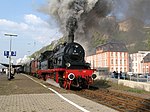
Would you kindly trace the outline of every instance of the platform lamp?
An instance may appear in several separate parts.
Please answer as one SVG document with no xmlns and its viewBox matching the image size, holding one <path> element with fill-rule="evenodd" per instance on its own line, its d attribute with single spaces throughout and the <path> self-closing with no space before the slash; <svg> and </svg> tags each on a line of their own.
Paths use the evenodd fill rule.
<svg viewBox="0 0 150 112">
<path fill-rule="evenodd" d="M 10 43 L 9 56 L 9 73 L 8 80 L 11 80 L 11 54 L 12 50 L 11 52 L 12 41 L 12 37 L 17 37 L 19 35 L 15 34 L 9 34 L 7 33 L 3 35 L 11 37 L 10 38 Z"/>
</svg>

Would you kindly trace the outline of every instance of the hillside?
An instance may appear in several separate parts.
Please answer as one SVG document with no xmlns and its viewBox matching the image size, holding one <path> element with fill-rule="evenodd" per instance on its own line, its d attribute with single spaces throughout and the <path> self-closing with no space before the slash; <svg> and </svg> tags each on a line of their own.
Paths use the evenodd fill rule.
<svg viewBox="0 0 150 112">
<path fill-rule="evenodd" d="M 39 55 L 47 50 L 51 50 L 54 49 L 55 46 L 61 43 L 65 42 L 65 38 L 61 38 L 58 40 L 52 41 L 51 44 L 50 44 L 46 46 L 45 46 L 31 55 L 30 57 L 33 58 L 35 58 L 39 56 Z"/>
<path fill-rule="evenodd" d="M 141 50 L 150 50 L 150 28 L 143 28 L 143 29 L 139 31 L 135 31 L 137 32 L 133 35 L 129 33 L 131 32 L 127 32 L 119 31 L 119 33 L 114 37 L 112 38 L 114 39 L 122 41 L 126 44 L 126 46 L 128 49 L 129 53 L 134 53 Z"/>
<path fill-rule="evenodd" d="M 95 49 L 96 47 L 105 43 L 108 41 L 120 41 L 125 43 L 127 48 L 128 48 L 129 53 L 134 53 L 141 50 L 150 50 L 150 27 L 134 28 L 136 27 L 130 28 L 126 28 L 126 31 L 121 29 L 125 29 L 124 26 L 127 27 L 127 25 L 123 25 L 128 23 L 126 23 L 122 22 L 117 24 L 124 24 L 120 27 L 122 28 L 119 27 L 117 32 L 113 33 L 111 33 L 112 28 L 106 29 L 108 30 L 107 33 L 106 33 L 102 31 L 98 31 L 92 30 L 91 33 L 91 38 L 88 38 L 88 40 L 86 40 L 88 43 L 88 49 L 87 47 L 86 52 L 89 56 L 90 55 L 95 53 Z M 36 52 L 31 55 L 32 58 L 38 57 L 40 54 L 41 53 L 47 50 L 52 50 L 57 44 L 65 42 L 65 41 L 67 37 L 64 37 L 54 41 L 49 45 L 43 47 L 43 48 Z M 83 43 L 79 43 L 82 45 L 83 45 Z M 109 34 L 108 32 L 109 30 Z"/>
</svg>

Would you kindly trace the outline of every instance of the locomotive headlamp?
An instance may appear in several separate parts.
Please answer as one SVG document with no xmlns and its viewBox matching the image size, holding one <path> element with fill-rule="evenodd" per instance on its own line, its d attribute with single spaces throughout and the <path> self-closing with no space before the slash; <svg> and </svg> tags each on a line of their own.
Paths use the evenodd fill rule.
<svg viewBox="0 0 150 112">
<path fill-rule="evenodd" d="M 75 77 L 76 76 L 72 73 L 71 72 L 68 76 L 69 81 L 70 80 L 73 80 Z"/>
<path fill-rule="evenodd" d="M 76 48 L 78 48 L 78 45 L 75 45 Z"/>
<path fill-rule="evenodd" d="M 96 74 L 92 74 L 92 78 L 95 79 L 97 77 Z"/>
<path fill-rule="evenodd" d="M 66 66 L 69 67 L 72 65 L 70 63 L 66 63 Z"/>
</svg>

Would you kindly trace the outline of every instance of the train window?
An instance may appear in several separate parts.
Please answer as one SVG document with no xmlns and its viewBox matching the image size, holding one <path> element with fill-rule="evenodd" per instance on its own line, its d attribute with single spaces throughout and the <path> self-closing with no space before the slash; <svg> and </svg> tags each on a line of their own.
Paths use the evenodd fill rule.
<svg viewBox="0 0 150 112">
<path fill-rule="evenodd" d="M 57 64 L 57 60 L 59 59 L 55 58 L 54 60 L 54 64 Z"/>
<path fill-rule="evenodd" d="M 60 64 L 61 63 L 61 59 L 58 59 L 58 63 Z"/>
</svg>

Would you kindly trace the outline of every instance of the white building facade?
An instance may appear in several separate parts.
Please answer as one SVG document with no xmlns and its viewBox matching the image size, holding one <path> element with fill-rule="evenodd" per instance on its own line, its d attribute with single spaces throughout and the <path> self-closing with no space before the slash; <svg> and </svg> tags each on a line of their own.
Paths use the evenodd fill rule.
<svg viewBox="0 0 150 112">
<path fill-rule="evenodd" d="M 135 74 L 144 74 L 144 68 L 143 70 L 144 64 L 143 59 L 149 52 L 150 54 L 150 51 L 138 51 L 138 53 L 136 53 L 130 54 L 130 69 L 131 71 L 129 72 L 133 72 Z"/>
</svg>

